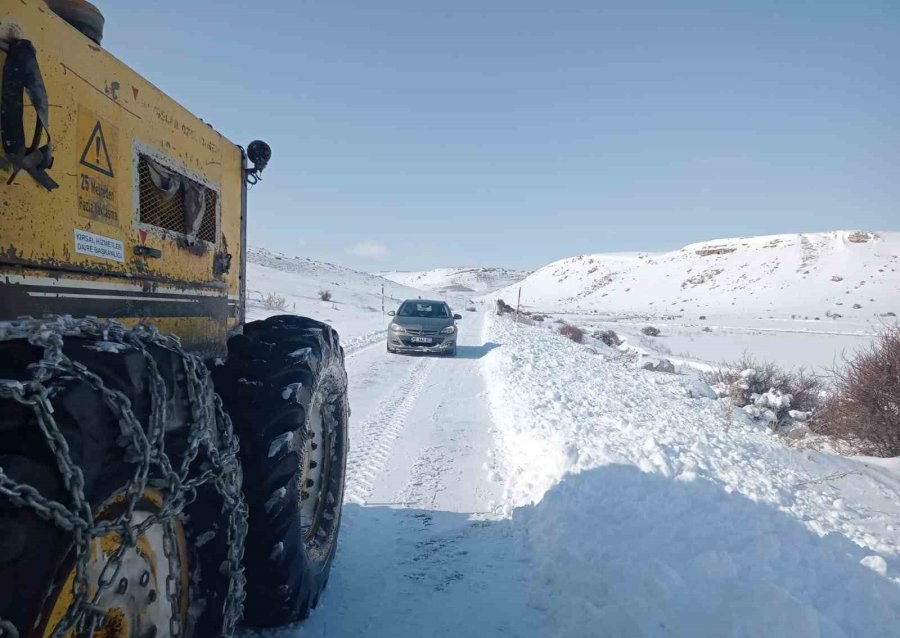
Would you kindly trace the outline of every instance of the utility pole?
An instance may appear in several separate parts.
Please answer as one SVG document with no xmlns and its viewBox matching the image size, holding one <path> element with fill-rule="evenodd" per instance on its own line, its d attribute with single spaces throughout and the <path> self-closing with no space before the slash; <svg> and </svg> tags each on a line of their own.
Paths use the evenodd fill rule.
<svg viewBox="0 0 900 638">
<path fill-rule="evenodd" d="M 517 301 L 515 321 L 516 325 L 516 332 L 518 331 L 519 317 L 520 306 L 521 298 L 521 286 L 518 289 L 518 296 Z"/>
<path fill-rule="evenodd" d="M 384 284 L 382 284 L 381 287 L 381 303 L 382 319 L 384 319 L 385 313 L 385 297 Z"/>
</svg>

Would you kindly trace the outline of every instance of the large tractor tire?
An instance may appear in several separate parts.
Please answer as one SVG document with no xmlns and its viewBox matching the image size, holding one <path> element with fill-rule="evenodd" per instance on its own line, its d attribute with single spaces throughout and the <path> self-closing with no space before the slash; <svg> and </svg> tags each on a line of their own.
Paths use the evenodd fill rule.
<svg viewBox="0 0 900 638">
<path fill-rule="evenodd" d="M 348 443 L 349 411 L 344 357 L 337 333 L 329 325 L 297 316 L 279 316 L 246 324 L 242 334 L 229 339 L 227 361 L 213 370 L 213 376 L 241 442 L 240 456 L 244 475 L 244 490 L 250 513 L 246 552 L 247 594 L 243 622 L 255 627 L 276 626 L 304 619 L 316 605 L 328 579 L 339 529 Z"/>
<path fill-rule="evenodd" d="M 201 361 L 182 352 L 176 340 L 143 327 L 127 331 L 119 324 L 57 319 L 41 323 L 33 320 L 0 324 L 0 630 L 2 636 L 230 636 L 240 616 L 243 581 L 240 563 L 246 520 L 236 442 Z"/>
</svg>

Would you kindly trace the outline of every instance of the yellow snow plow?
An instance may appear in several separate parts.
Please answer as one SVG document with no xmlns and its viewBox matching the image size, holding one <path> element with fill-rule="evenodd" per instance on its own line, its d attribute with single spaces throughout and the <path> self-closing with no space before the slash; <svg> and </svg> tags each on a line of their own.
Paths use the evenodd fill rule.
<svg viewBox="0 0 900 638">
<path fill-rule="evenodd" d="M 244 321 L 247 185 L 256 181 L 272 155 L 263 141 L 240 148 L 102 48 L 104 20 L 98 9 L 84 0 L 0 0 L 0 126 L 3 148 L 0 158 L 0 636 L 230 636 L 239 622 L 261 627 L 305 619 L 327 582 L 340 522 L 349 415 L 342 347 L 334 329 L 313 319 L 284 315 L 250 323 Z"/>
</svg>

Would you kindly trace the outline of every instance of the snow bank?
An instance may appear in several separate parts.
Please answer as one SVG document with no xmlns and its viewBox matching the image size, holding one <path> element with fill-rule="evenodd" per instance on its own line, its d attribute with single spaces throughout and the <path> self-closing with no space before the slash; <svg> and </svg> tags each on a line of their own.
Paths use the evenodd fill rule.
<svg viewBox="0 0 900 638">
<path fill-rule="evenodd" d="M 482 341 L 502 344 L 482 360 L 498 446 L 492 471 L 504 485 L 504 506 L 521 533 L 525 558 L 535 563 L 534 597 L 554 620 L 558 635 L 843 636 L 900 636 L 900 562 L 896 522 L 900 516 L 900 481 L 894 472 L 852 459 L 791 448 L 738 410 L 729 427 L 721 401 L 699 396 L 689 379 L 626 367 L 616 357 L 599 356 L 547 330 L 518 326 L 498 317 L 488 317 Z"/>
<path fill-rule="evenodd" d="M 532 595 L 541 600 L 557 636 L 659 636 L 724 637 L 790 636 L 794 638 L 897 636 L 900 631 L 900 588 L 883 575 L 891 572 L 884 558 L 866 551 L 837 533 L 821 537 L 773 505 L 754 501 L 707 481 L 677 481 L 627 465 L 608 465 L 571 476 L 550 491 L 538 505 L 515 511 L 514 522 L 523 532 L 526 554 L 536 562 Z"/>
</svg>

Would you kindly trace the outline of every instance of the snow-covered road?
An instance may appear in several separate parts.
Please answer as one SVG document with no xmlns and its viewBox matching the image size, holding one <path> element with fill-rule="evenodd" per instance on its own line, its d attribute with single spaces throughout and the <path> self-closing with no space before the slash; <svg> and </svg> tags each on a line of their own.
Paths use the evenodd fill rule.
<svg viewBox="0 0 900 638">
<path fill-rule="evenodd" d="M 306 624 L 266 634 L 295 638 L 463 636 L 662 636 L 799 637 L 900 636 L 900 481 L 895 471 L 872 463 L 791 447 L 740 412 L 729 417 L 723 400 L 703 396 L 690 378 L 640 370 L 613 348 L 600 352 L 573 343 L 544 328 L 517 327 L 508 320 L 481 312 L 467 314 L 461 323 L 459 357 L 452 359 L 388 355 L 380 339 L 354 347 L 347 358 L 352 406 L 350 458 L 342 535 L 328 591 Z"/>
<path fill-rule="evenodd" d="M 480 362 L 496 345 L 482 341 L 484 314 L 466 313 L 460 327 L 457 358 L 388 355 L 382 340 L 351 355 L 347 361 L 352 405 L 351 449 L 340 547 L 326 597 L 298 635 L 339 637 L 499 635 L 526 636 L 541 621 L 539 613 L 526 605 L 525 575 L 515 563 L 514 545 L 500 530 L 491 512 L 500 508 L 501 486 L 488 480 L 489 455 L 493 446 L 490 416 Z"/>
<path fill-rule="evenodd" d="M 460 512 L 487 511 L 498 490 L 486 482 L 483 466 L 492 441 L 488 427 L 490 419 L 485 400 L 486 394 L 478 362 L 492 347 L 481 343 L 483 315 L 470 315 L 460 323 L 458 357 L 446 358 L 390 355 L 386 353 L 383 339 L 349 357 L 347 363 L 353 410 L 346 502 L 371 505 L 377 503 Z"/>
</svg>

